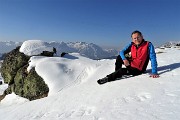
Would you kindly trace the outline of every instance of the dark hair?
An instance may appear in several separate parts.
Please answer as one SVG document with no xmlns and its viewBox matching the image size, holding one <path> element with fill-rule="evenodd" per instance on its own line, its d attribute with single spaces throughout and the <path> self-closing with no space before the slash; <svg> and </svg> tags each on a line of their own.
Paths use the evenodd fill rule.
<svg viewBox="0 0 180 120">
<path fill-rule="evenodd" d="M 131 36 L 132 38 L 132 35 L 138 33 L 141 37 L 142 35 L 142 33 L 140 31 L 136 30 L 132 32 Z"/>
</svg>

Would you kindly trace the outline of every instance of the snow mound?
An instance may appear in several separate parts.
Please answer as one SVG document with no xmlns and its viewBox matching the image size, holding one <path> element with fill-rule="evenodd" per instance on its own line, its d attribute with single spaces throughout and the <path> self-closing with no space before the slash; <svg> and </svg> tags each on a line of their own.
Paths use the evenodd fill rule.
<svg viewBox="0 0 180 120">
<path fill-rule="evenodd" d="M 73 53 L 71 54 L 67 54 L 63 57 L 48 57 L 38 56 L 34 56 L 30 58 L 30 62 L 29 64 L 28 71 L 33 67 L 35 67 L 36 72 L 42 77 L 48 86 L 50 90 L 49 93 L 49 95 L 56 93 L 65 88 L 73 84 L 78 83 L 85 81 L 89 76 L 91 74 L 94 72 L 96 67 L 97 61 L 84 57 L 77 53 Z"/>
<path fill-rule="evenodd" d="M 30 56 L 34 55 L 38 55 L 39 54 L 43 52 L 41 51 L 53 51 L 53 47 L 51 47 L 49 43 L 41 41 L 42 40 L 28 40 L 24 42 L 23 43 L 21 46 L 19 51 L 25 54 L 26 55 Z"/>
</svg>

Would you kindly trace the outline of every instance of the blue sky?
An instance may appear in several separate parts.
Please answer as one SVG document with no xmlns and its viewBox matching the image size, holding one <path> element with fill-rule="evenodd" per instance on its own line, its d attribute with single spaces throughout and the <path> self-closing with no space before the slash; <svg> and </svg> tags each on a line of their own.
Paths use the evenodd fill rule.
<svg viewBox="0 0 180 120">
<path fill-rule="evenodd" d="M 81 41 L 89 43 L 94 43 L 101 46 L 110 46 L 121 47 L 129 43 L 131 40 L 130 34 L 135 30 L 140 30 L 143 34 L 145 39 L 151 41 L 154 45 L 158 45 L 168 41 L 180 41 L 180 0 L 0 0 L 0 41 L 24 41 L 30 39 L 38 39 L 46 41 L 59 41 L 70 42 Z"/>
</svg>

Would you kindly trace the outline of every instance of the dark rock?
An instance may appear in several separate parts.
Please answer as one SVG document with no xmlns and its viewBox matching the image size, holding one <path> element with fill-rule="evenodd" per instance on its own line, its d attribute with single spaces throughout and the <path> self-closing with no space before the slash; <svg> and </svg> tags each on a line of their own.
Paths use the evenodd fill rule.
<svg viewBox="0 0 180 120">
<path fill-rule="evenodd" d="M 63 52 L 61 54 L 61 57 L 65 56 L 65 55 L 69 53 Z"/>
<path fill-rule="evenodd" d="M 16 94 L 26 98 L 30 100 L 33 100 L 38 99 L 44 97 L 48 95 L 49 89 L 47 85 L 44 81 L 36 72 L 34 68 L 29 71 L 31 72 L 27 73 L 26 69 L 27 71 L 27 66 L 23 66 L 25 67 L 20 68 L 17 73 L 14 79 L 15 82 L 14 87 L 15 85 L 14 90 L 14 91 Z"/>
<path fill-rule="evenodd" d="M 18 47 L 5 55 L 7 56 L 5 57 L 3 62 L 2 65 L 1 70 L 1 74 L 4 79 L 4 83 L 8 84 L 10 85 L 14 83 L 14 78 L 18 70 L 25 65 L 28 64 L 28 61 L 30 57 L 20 52 L 19 53 L 19 48 L 21 47 Z"/>
<path fill-rule="evenodd" d="M 46 51 L 44 51 L 39 55 L 44 56 L 53 57 L 54 53 L 55 52 Z"/>
<path fill-rule="evenodd" d="M 54 54 L 57 54 L 57 51 L 55 47 L 53 47 L 53 50 Z"/>
</svg>

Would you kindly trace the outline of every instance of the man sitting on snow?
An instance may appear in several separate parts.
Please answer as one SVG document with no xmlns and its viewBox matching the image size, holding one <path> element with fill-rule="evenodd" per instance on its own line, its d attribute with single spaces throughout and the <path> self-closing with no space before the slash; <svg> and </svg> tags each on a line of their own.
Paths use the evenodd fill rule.
<svg viewBox="0 0 180 120">
<path fill-rule="evenodd" d="M 143 37 L 142 33 L 139 31 L 135 31 L 131 34 L 132 42 L 121 51 L 116 60 L 115 67 L 115 72 L 112 73 L 108 75 L 104 78 L 97 80 L 98 84 L 103 84 L 107 82 L 113 81 L 117 79 L 122 77 L 122 75 L 132 75 L 134 76 L 139 75 L 146 71 L 147 66 L 150 58 L 151 62 L 152 72 L 150 76 L 150 77 L 154 78 L 158 78 L 159 76 L 157 73 L 157 65 L 156 54 L 154 48 L 154 47 L 151 42 L 147 41 L 144 40 Z M 127 53 L 131 53 L 131 57 L 129 58 L 125 57 L 125 53 L 126 55 Z M 126 68 L 122 68 L 122 64 L 123 64 L 127 67 Z"/>
</svg>

